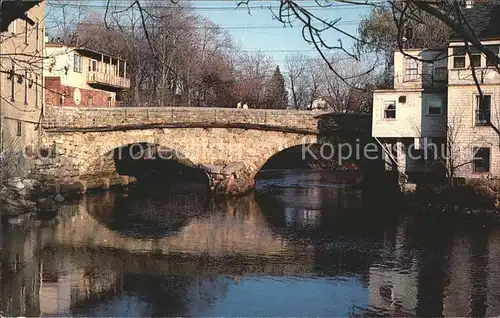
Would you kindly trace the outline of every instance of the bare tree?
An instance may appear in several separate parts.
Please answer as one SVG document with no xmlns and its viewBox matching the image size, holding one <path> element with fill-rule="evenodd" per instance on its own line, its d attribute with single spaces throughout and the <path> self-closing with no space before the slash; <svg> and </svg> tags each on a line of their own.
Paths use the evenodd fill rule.
<svg viewBox="0 0 500 318">
<path fill-rule="evenodd" d="M 364 67 L 362 62 L 357 63 L 353 63 L 348 57 L 335 55 L 331 55 L 328 60 L 328 64 L 342 71 L 337 72 L 340 76 L 337 76 L 325 67 L 318 67 L 315 75 L 319 84 L 319 94 L 327 103 L 329 108 L 337 112 L 345 113 L 360 112 L 366 112 L 370 111 L 372 96 L 372 87 L 376 80 L 376 73 L 369 73 L 349 78 L 349 74 L 360 74 L 360 70 Z M 318 65 L 324 64 L 321 60 L 315 60 Z"/>
<path fill-rule="evenodd" d="M 316 86 L 315 85 L 316 81 L 315 80 L 316 73 L 314 69 L 314 64 L 311 58 L 303 54 L 297 54 L 295 55 L 287 56 L 285 61 L 288 72 L 287 81 L 290 88 L 292 105 L 296 109 L 305 109 L 312 101 L 315 97 Z"/>
<path fill-rule="evenodd" d="M 266 85 L 268 80 L 275 65 L 271 58 L 260 52 L 243 53 L 237 58 L 236 65 L 236 76 L 235 93 L 238 99 L 248 103 L 253 108 L 260 108 L 264 106 L 265 102 Z"/>
<path fill-rule="evenodd" d="M 85 6 L 85 1 L 81 0 L 51 0 L 46 2 L 45 31 L 50 41 L 64 42 L 69 45 L 76 44 L 77 38 L 76 30 L 75 26 L 85 21 L 88 21 L 91 17 L 91 10 Z"/>
</svg>

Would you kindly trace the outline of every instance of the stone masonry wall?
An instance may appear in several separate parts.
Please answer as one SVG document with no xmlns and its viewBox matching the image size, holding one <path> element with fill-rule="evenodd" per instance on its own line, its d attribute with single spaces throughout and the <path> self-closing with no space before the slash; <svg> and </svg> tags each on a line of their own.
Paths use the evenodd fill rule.
<svg viewBox="0 0 500 318">
<path fill-rule="evenodd" d="M 167 129 L 154 129 L 123 131 L 85 133 L 81 132 L 45 132 L 42 138 L 43 144 L 53 146 L 53 154 L 51 158 L 34 160 L 31 172 L 32 177 L 46 183 L 59 184 L 70 184 L 81 181 L 95 182 L 103 178 L 116 176 L 115 162 L 113 156 L 114 150 L 120 147 L 133 144 L 146 143 L 159 146 L 164 150 L 174 150 L 175 157 L 190 165 L 198 167 L 206 171 L 214 191 L 224 192 L 234 184 L 244 192 L 254 186 L 254 176 L 262 166 L 270 157 L 284 149 L 303 144 L 315 143 L 317 139 L 314 135 L 245 129 L 223 128 L 179 128 Z M 219 183 L 224 186 L 221 189 Z"/>
<path fill-rule="evenodd" d="M 215 108 L 191 108 L 173 107 L 163 108 L 155 107 L 151 108 L 139 107 L 130 108 L 126 107 L 120 108 L 79 108 L 67 107 L 63 108 L 53 107 L 47 107 L 43 121 L 44 128 L 48 129 L 62 127 L 69 129 L 74 128 L 84 128 L 123 125 L 165 124 L 188 123 L 214 123 L 223 124 L 236 123 L 266 125 L 316 132 L 318 128 L 318 120 L 316 116 L 323 114 L 323 112 L 273 110 L 262 110 Z"/>
<path fill-rule="evenodd" d="M 63 184 L 86 183 L 79 188 L 108 186 L 111 178 L 118 178 L 113 157 L 114 150 L 124 146 L 146 143 L 159 147 L 163 150 L 173 150 L 176 158 L 181 159 L 183 163 L 203 169 L 207 174 L 213 192 L 236 194 L 244 192 L 253 187 L 255 175 L 268 159 L 284 149 L 299 145 L 317 143 L 322 139 L 317 136 L 320 132 L 342 126 L 352 127 L 354 132 L 363 126 L 358 118 L 347 115 L 330 121 L 325 125 L 324 112 L 206 108 L 97 108 L 47 107 L 42 125 L 43 129 L 42 144 L 52 149 L 50 158 L 34 160 L 31 169 L 31 177 L 47 183 Z M 370 129 L 361 128 L 368 134 Z"/>
</svg>

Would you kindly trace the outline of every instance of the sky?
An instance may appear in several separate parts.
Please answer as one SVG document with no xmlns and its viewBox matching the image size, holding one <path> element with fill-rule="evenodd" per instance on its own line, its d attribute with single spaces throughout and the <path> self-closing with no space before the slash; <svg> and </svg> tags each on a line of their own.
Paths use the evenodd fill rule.
<svg viewBox="0 0 500 318">
<path fill-rule="evenodd" d="M 296 21 L 289 25 L 285 26 L 273 17 L 273 12 L 277 13 L 280 0 L 249 0 L 249 5 L 236 6 L 240 0 L 190 0 L 190 4 L 198 14 L 208 18 L 230 33 L 234 41 L 244 51 L 259 51 L 271 57 L 286 74 L 286 67 L 285 62 L 286 56 L 300 53 L 315 57 L 319 56 L 317 50 L 302 38 L 302 25 L 300 21 Z M 334 3 L 331 7 L 320 7 L 316 2 L 309 0 L 294 0 L 317 16 L 327 21 L 332 21 L 340 18 L 336 25 L 343 31 L 356 36 L 361 17 L 368 15 L 370 10 L 369 6 L 342 3 L 331 0 L 318 0 L 318 1 Z M 73 12 L 66 12 L 69 20 L 75 17 L 69 17 L 70 13 L 79 16 L 78 8 L 83 7 L 91 10 L 104 12 L 108 0 L 52 0 L 48 3 L 67 3 Z M 351 47 L 354 41 L 336 31 L 329 31 L 322 36 L 328 45 L 338 45 L 338 39 L 342 40 L 343 47 Z M 54 6 L 48 5 L 48 19 L 55 18 L 60 19 L 61 12 L 53 10 Z M 123 6 L 127 7 L 133 0 L 110 0 L 115 3 L 123 2 Z M 144 3 L 152 3 L 157 2 L 166 3 L 170 0 L 140 0 Z M 382 2 L 385 0 L 370 0 L 374 2 Z M 187 0 L 178 0 L 180 5 Z"/>
<path fill-rule="evenodd" d="M 286 72 L 285 61 L 287 55 L 301 53 L 313 56 L 319 56 L 318 52 L 302 38 L 301 21 L 294 22 L 293 27 L 285 26 L 274 18 L 269 6 L 277 13 L 280 0 L 250 0 L 250 12 L 246 6 L 237 7 L 237 0 L 199 0 L 191 2 L 199 14 L 209 18 L 231 34 L 236 43 L 240 45 L 244 51 L 255 51 L 259 50 L 272 57 L 277 64 Z M 326 20 L 341 18 L 337 25 L 343 30 L 351 34 L 357 34 L 357 30 L 361 16 L 369 14 L 369 7 L 344 4 L 335 7 L 321 8 L 313 1 L 299 1 L 299 3 L 307 7 L 312 12 Z M 330 32 L 323 37 L 332 45 L 338 44 L 338 39 L 342 39 L 343 47 L 352 46 L 353 41 L 337 32 Z"/>
</svg>

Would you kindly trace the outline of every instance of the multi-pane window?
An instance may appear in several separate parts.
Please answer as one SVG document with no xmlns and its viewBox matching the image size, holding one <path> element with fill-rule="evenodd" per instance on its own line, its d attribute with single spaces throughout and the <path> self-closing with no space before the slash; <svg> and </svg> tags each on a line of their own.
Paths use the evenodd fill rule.
<svg viewBox="0 0 500 318">
<path fill-rule="evenodd" d="M 432 98 L 434 99 L 429 99 L 428 104 L 428 114 L 431 115 L 441 115 L 443 112 L 443 105 L 442 100 L 437 98 Z"/>
<path fill-rule="evenodd" d="M 490 123 L 491 113 L 491 95 L 483 95 L 482 99 L 481 96 L 477 95 L 476 98 L 476 108 L 475 125 L 478 126 L 482 126 L 487 125 Z"/>
<path fill-rule="evenodd" d="M 39 51 L 39 47 L 40 37 L 39 35 L 40 31 L 38 19 L 37 17 L 36 28 L 36 49 L 37 53 Z"/>
<path fill-rule="evenodd" d="M 17 136 L 22 136 L 22 122 L 19 120 L 17 120 Z"/>
<path fill-rule="evenodd" d="M 396 105 L 395 101 L 389 101 L 384 103 L 384 118 L 389 119 L 395 119 L 396 117 Z"/>
<path fill-rule="evenodd" d="M 418 78 L 418 61 L 415 59 L 410 57 L 406 57 L 405 60 L 405 80 L 414 80 Z"/>
<path fill-rule="evenodd" d="M 488 45 L 487 48 L 491 51 L 497 56 L 499 56 L 499 45 Z M 497 61 L 492 59 L 486 58 L 486 66 L 496 66 L 498 65 Z"/>
<path fill-rule="evenodd" d="M 17 32 L 17 20 L 13 20 L 11 23 L 11 31 L 14 36 Z"/>
<path fill-rule="evenodd" d="M 474 147 L 473 152 L 473 166 L 474 172 L 480 173 L 489 172 L 490 170 L 490 148 L 484 147 Z"/>
<path fill-rule="evenodd" d="M 466 52 L 465 48 L 463 47 L 454 47 L 453 50 L 453 68 L 465 68 Z"/>
<path fill-rule="evenodd" d="M 24 104 L 27 105 L 28 103 L 28 71 L 26 68 L 24 71 Z"/>
<path fill-rule="evenodd" d="M 435 61 L 434 60 L 433 69 L 433 77 L 435 81 L 446 81 L 447 77 L 447 71 L 448 73 L 447 66 L 447 60 L 442 58 L 439 59 Z"/>
<path fill-rule="evenodd" d="M 39 92 L 38 87 L 38 75 L 36 75 L 35 78 L 35 84 L 34 82 L 35 88 L 35 107 L 38 107 Z"/>
<path fill-rule="evenodd" d="M 83 57 L 81 55 L 75 54 L 74 55 L 74 72 L 82 73 L 83 71 Z"/>
<path fill-rule="evenodd" d="M 15 101 L 15 85 L 16 71 L 14 63 L 11 67 L 11 70 L 9 75 L 11 84 L 11 101 Z"/>
<path fill-rule="evenodd" d="M 24 38 L 24 40 L 25 44 L 28 44 L 28 30 L 29 28 L 27 20 L 25 22 Z M 28 12 L 25 12 L 26 16 L 28 16 Z"/>
<path fill-rule="evenodd" d="M 470 65 L 474 67 L 481 67 L 481 59 L 482 53 L 477 48 L 473 47 L 469 47 L 470 55 Z"/>
</svg>

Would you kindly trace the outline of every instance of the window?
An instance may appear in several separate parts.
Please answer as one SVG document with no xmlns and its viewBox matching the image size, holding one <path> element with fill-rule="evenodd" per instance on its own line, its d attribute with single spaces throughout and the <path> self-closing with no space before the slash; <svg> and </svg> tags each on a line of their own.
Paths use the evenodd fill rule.
<svg viewBox="0 0 500 318">
<path fill-rule="evenodd" d="M 483 96 L 482 100 L 480 95 L 476 96 L 476 110 L 475 125 L 477 126 L 481 126 L 488 125 L 490 122 L 491 108 L 491 95 L 483 95 Z"/>
<path fill-rule="evenodd" d="M 17 20 L 15 20 L 11 22 L 11 31 L 13 35 L 16 35 L 17 31 Z"/>
<path fill-rule="evenodd" d="M 490 170 L 490 148 L 484 147 L 474 147 L 473 152 L 474 155 L 473 160 L 473 166 L 474 172 L 479 173 L 489 172 Z"/>
<path fill-rule="evenodd" d="M 108 107 L 112 107 L 112 97 L 108 97 L 108 99 L 107 97 Z"/>
<path fill-rule="evenodd" d="M 10 74 L 9 75 L 11 83 L 11 101 L 15 101 L 15 80 L 16 74 L 15 65 L 12 65 Z"/>
<path fill-rule="evenodd" d="M 87 106 L 90 107 L 92 106 L 93 102 L 92 96 L 88 96 L 87 99 Z"/>
<path fill-rule="evenodd" d="M 34 82 L 35 88 L 35 107 L 38 107 L 39 92 L 38 89 L 38 75 L 36 75 L 35 78 L 35 84 Z"/>
<path fill-rule="evenodd" d="M 25 69 L 24 74 L 24 104 L 27 105 L 28 103 L 28 71 L 29 70 Z"/>
<path fill-rule="evenodd" d="M 446 81 L 447 77 L 447 60 L 442 58 L 435 61 L 434 60 L 433 71 L 433 77 L 435 81 Z"/>
<path fill-rule="evenodd" d="M 441 115 L 443 112 L 443 105 L 442 100 L 437 98 L 432 98 L 434 99 L 429 99 L 428 104 L 428 115 Z"/>
<path fill-rule="evenodd" d="M 389 119 L 395 119 L 396 117 L 396 103 L 393 101 L 389 101 L 391 102 L 385 102 L 384 105 L 384 118 Z"/>
<path fill-rule="evenodd" d="M 81 55 L 75 54 L 74 55 L 74 72 L 82 73 L 83 71 L 83 57 Z"/>
<path fill-rule="evenodd" d="M 92 60 L 91 63 L 91 71 L 96 72 L 98 70 L 97 66 L 97 62 L 96 60 Z"/>
<path fill-rule="evenodd" d="M 454 47 L 453 50 L 453 68 L 465 68 L 465 60 L 466 52 L 464 47 Z"/>
<path fill-rule="evenodd" d="M 22 122 L 19 120 L 17 120 L 17 136 L 22 136 Z"/>
<path fill-rule="evenodd" d="M 36 28 L 36 50 L 38 53 L 39 49 L 39 43 L 40 41 L 39 30 L 40 32 L 38 19 L 37 17 Z"/>
<path fill-rule="evenodd" d="M 481 51 L 474 47 L 469 47 L 470 53 L 470 65 L 474 67 L 481 67 L 481 58 L 482 56 Z"/>
<path fill-rule="evenodd" d="M 25 45 L 26 44 L 28 44 L 28 28 L 29 28 L 27 20 L 25 22 L 24 38 Z M 27 12 L 25 14 L 28 18 L 28 12 Z"/>
<path fill-rule="evenodd" d="M 490 45 L 486 47 L 496 55 L 498 56 L 499 54 L 499 45 Z M 495 61 L 487 58 L 486 61 L 486 66 L 497 66 L 498 63 Z"/>
<path fill-rule="evenodd" d="M 405 60 L 405 80 L 414 80 L 418 78 L 418 61 L 412 58 L 408 57 L 406 57 Z"/>
</svg>

